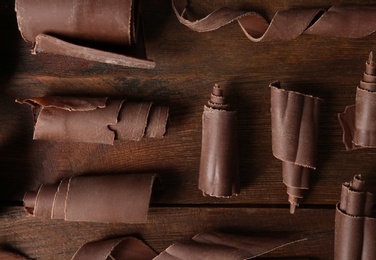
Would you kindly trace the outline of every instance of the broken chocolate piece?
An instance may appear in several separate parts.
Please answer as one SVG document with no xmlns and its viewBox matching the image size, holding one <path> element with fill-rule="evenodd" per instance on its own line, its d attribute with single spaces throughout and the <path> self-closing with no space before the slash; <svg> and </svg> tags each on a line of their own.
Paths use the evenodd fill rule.
<svg viewBox="0 0 376 260">
<path fill-rule="evenodd" d="M 341 198 L 336 207 L 335 226 L 335 260 L 350 259 L 376 259 L 376 217 L 373 211 L 373 205 L 374 195 L 365 190 L 365 182 L 361 179 L 361 175 L 356 175 L 350 183 L 345 183 L 342 185 Z"/>
<path fill-rule="evenodd" d="M 338 118 L 343 131 L 343 142 L 347 151 L 354 149 L 365 148 L 376 148 L 376 66 L 373 57 L 373 53 L 371 52 L 367 61 L 365 71 L 363 75 L 363 79 L 357 88 L 355 105 L 347 106 L 343 113 L 338 114 Z"/>
<path fill-rule="evenodd" d="M 152 186 L 157 174 L 130 174 L 128 175 L 85 176 L 74 176 L 68 179 L 63 179 L 59 185 L 52 184 L 42 185 L 37 192 L 33 191 L 27 192 L 24 197 L 24 206 L 27 212 L 36 217 L 51 219 L 63 219 L 67 221 L 108 222 L 139 223 L 146 222 L 150 198 L 152 190 Z"/>
<path fill-rule="evenodd" d="M 217 259 L 215 260 L 226 259 L 239 260 L 252 259 L 265 254 L 278 248 L 286 246 L 290 244 L 306 240 L 304 239 L 298 240 L 285 237 L 266 237 L 233 235 L 213 232 L 203 233 L 198 234 L 192 238 L 193 241 L 181 243 L 176 243 L 172 245 L 154 259 L 162 260 L 193 259 Z"/>
<path fill-rule="evenodd" d="M 57 2 L 53 0 L 42 0 L 38 1 L 20 0 L 16 0 L 15 7 L 17 14 L 17 20 L 20 32 L 25 41 L 32 43 L 33 48 L 32 53 L 35 54 L 42 52 L 63 55 L 101 62 L 140 68 L 155 68 L 155 62 L 146 59 L 142 27 L 142 21 L 140 11 L 140 2 L 136 0 L 114 0 L 109 4 L 99 0 L 87 1 L 62 0 Z"/>
<path fill-rule="evenodd" d="M 202 142 L 200 166 L 199 179 L 199 189 L 203 191 L 204 195 L 219 197 L 230 197 L 240 193 L 239 180 L 238 149 L 237 138 L 237 115 L 236 111 L 231 111 L 219 86 L 215 85 L 208 104 L 204 106 L 204 111 L 202 117 Z"/>
<path fill-rule="evenodd" d="M 318 152 L 318 131 L 320 107 L 322 100 L 316 97 L 301 94 L 297 92 L 289 91 L 280 88 L 280 82 L 270 83 L 271 95 L 272 138 L 272 147 L 273 155 L 282 162 L 283 181 L 287 187 L 287 192 L 289 196 L 290 208 L 292 215 L 299 204 L 299 199 L 303 199 L 304 191 L 309 189 L 309 173 L 316 168 Z"/>
<path fill-rule="evenodd" d="M 117 238 L 104 241 L 96 241 L 87 243 L 80 248 L 75 254 L 72 258 L 72 260 L 96 260 L 119 259 L 146 260 L 150 260 L 157 256 L 156 252 L 155 252 L 149 247 L 140 240 L 133 237 L 124 237 L 122 238 Z"/>
<path fill-rule="evenodd" d="M 21 99 L 17 99 L 16 102 L 23 104 L 25 103 L 31 105 L 33 111 L 35 124 L 34 129 L 34 139 L 39 140 L 66 141 L 112 144 L 114 140 L 128 140 L 139 141 L 143 136 L 154 138 L 162 138 L 165 134 L 169 111 L 168 107 L 157 107 L 150 103 L 134 103 L 123 100 L 114 100 L 106 98 L 87 98 L 65 97 L 50 96 L 48 97 Z"/>
<path fill-rule="evenodd" d="M 363 37 L 371 34 L 376 31 L 376 7 L 372 6 L 345 6 L 333 7 L 326 11 L 322 9 L 312 9 L 290 10 L 277 12 L 270 23 L 259 14 L 251 11 L 244 11 L 236 10 L 226 7 L 219 8 L 200 20 L 192 21 L 189 20 L 188 0 L 172 0 L 172 5 L 175 13 L 180 22 L 191 29 L 198 32 L 205 32 L 215 30 L 223 26 L 232 22 L 237 21 L 247 38 L 254 42 L 261 42 L 281 40 L 290 40 L 295 38 L 303 33 L 319 35 L 355 38 Z"/>
</svg>

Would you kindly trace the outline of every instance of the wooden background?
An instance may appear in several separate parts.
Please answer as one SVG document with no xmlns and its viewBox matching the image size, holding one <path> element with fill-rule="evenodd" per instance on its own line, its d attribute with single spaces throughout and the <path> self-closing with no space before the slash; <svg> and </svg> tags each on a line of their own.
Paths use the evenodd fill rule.
<svg viewBox="0 0 376 260">
<path fill-rule="evenodd" d="M 360 39 L 349 39 L 304 35 L 288 42 L 254 43 L 246 38 L 236 22 L 214 32 L 198 33 L 191 31 L 179 23 L 174 14 L 169 0 L 144 0 L 142 4 L 148 57 L 156 61 L 157 65 L 153 70 L 135 69 L 46 54 L 30 55 L 30 46 L 21 39 L 17 26 L 13 0 L 2 0 L 0 4 L 0 121 L 0 177 L 0 246 L 36 259 L 69 259 L 80 246 L 88 241 L 135 234 L 159 253 L 174 242 L 187 240 L 197 233 L 207 231 L 222 231 L 234 233 L 251 233 L 290 232 L 297 237 L 308 237 L 307 241 L 270 253 L 269 257 L 305 256 L 315 259 L 333 259 L 334 209 L 339 198 L 341 182 L 352 180 L 353 174 L 362 174 L 369 186 L 370 191 L 375 192 L 376 176 L 375 150 L 368 149 L 346 152 L 341 141 L 342 132 L 336 116 L 347 106 L 354 103 L 356 87 L 361 79 L 365 62 L 370 51 L 375 50 L 376 34 Z M 170 106 L 171 111 L 167 134 L 163 140 L 145 139 L 139 142 L 116 141 L 113 146 L 97 144 L 61 143 L 32 140 L 33 124 L 29 106 L 15 104 L 14 99 L 46 95 L 111 96 L 137 101 L 152 101 Z M 147 224 L 133 224 L 73 223 L 56 220 L 41 220 L 29 216 L 23 211 L 21 199 L 25 191 L 37 189 L 41 183 L 54 183 L 62 178 L 76 174 L 142 173 L 155 172 L 159 174 L 164 185 L 164 191 L 154 191 Z M 285 186 L 282 182 L 280 161 L 273 157 L 271 149 L 270 114 L 270 92 L 268 84 L 279 79 L 283 87 L 318 96 L 324 100 L 321 117 L 318 168 L 311 177 L 311 189 L 294 215 L 290 215 Z M 203 197 L 197 187 L 201 139 L 201 114 L 215 82 L 223 87 L 238 112 L 239 122 L 241 193 L 238 197 L 227 199 Z M 196 0 L 190 3 L 198 15 L 204 15 L 218 7 L 225 6 L 257 11 L 270 20 L 277 10 L 317 7 L 328 8 L 333 5 L 376 5 L 376 1 L 334 0 L 303 1 L 297 0 L 250 1 Z"/>
</svg>

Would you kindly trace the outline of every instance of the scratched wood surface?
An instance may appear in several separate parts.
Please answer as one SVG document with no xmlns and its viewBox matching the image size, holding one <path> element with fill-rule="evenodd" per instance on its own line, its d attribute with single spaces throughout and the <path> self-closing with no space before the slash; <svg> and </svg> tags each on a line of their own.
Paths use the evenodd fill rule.
<svg viewBox="0 0 376 260">
<path fill-rule="evenodd" d="M 365 62 L 370 51 L 375 50 L 376 34 L 359 39 L 349 39 L 304 35 L 288 42 L 254 43 L 248 40 L 235 22 L 213 32 L 197 33 L 189 30 L 178 22 L 168 0 L 143 0 L 143 13 L 148 57 L 156 61 L 157 65 L 153 70 L 134 69 L 45 54 L 35 56 L 30 54 L 30 45 L 23 41 L 18 30 L 12 0 L 3 0 L 0 4 L 0 51 L 1 55 L 0 86 L 0 173 L 0 200 L 4 205 L 1 215 L 0 243 L 38 259 L 68 259 L 79 245 L 90 240 L 136 233 L 159 252 L 175 241 L 186 240 L 200 231 L 221 230 L 292 231 L 301 235 L 311 237 L 312 241 L 297 245 L 293 255 L 315 257 L 312 259 L 332 259 L 334 206 L 338 202 L 341 182 L 350 180 L 354 174 L 362 174 L 371 191 L 375 192 L 376 178 L 375 150 L 368 149 L 346 152 L 341 141 L 342 132 L 336 116 L 346 106 L 354 103 L 356 87 L 361 79 Z M 139 142 L 118 141 L 112 145 L 32 141 L 33 125 L 29 106 L 15 104 L 14 99 L 45 95 L 108 96 L 137 101 L 149 101 L 170 106 L 171 111 L 167 134 L 163 140 L 143 140 Z M 28 217 L 19 206 L 25 191 L 37 189 L 41 183 L 54 183 L 62 178 L 77 174 L 143 173 L 154 172 L 159 173 L 165 190 L 153 193 L 149 222 L 144 225 L 111 225 L 41 221 Z M 270 92 L 268 84 L 279 79 L 284 87 L 320 97 L 324 100 L 321 118 L 318 168 L 311 177 L 311 189 L 294 216 L 290 216 L 285 188 L 282 182 L 280 161 L 273 157 L 271 149 L 270 114 Z M 201 136 L 201 114 L 215 82 L 222 86 L 238 113 L 238 122 L 241 186 L 241 195 L 231 199 L 204 198 L 197 187 Z M 255 10 L 270 20 L 276 11 L 294 8 L 327 7 L 334 5 L 376 5 L 376 1 L 341 1 L 337 0 L 301 1 L 286 0 L 266 1 L 191 0 L 193 9 L 200 17 L 221 6 Z M 277 251 L 274 256 L 287 256 L 291 248 Z"/>
</svg>

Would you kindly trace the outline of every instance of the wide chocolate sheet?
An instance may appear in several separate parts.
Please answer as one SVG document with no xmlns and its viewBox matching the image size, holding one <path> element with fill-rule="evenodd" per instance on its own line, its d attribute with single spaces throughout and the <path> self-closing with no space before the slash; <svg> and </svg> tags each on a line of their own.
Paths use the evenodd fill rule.
<svg viewBox="0 0 376 260">
<path fill-rule="evenodd" d="M 23 104 L 25 103 L 31 105 L 33 111 L 35 124 L 34 129 L 34 139 L 38 140 L 65 141 L 113 144 L 114 140 L 128 140 L 139 141 L 142 137 L 161 138 L 165 135 L 169 111 L 168 107 L 158 107 L 149 102 L 143 103 L 134 103 L 123 100 L 114 100 L 106 98 L 87 98 L 69 97 L 47 96 L 48 97 L 21 99 L 17 99 L 16 102 Z"/>
<path fill-rule="evenodd" d="M 31 191 L 26 193 L 24 197 L 24 206 L 27 212 L 36 217 L 51 219 L 63 219 L 67 221 L 108 222 L 137 223 L 141 223 L 146 222 L 149 205 L 152 189 L 156 174 L 129 174 L 125 175 L 87 176 L 74 176 L 68 179 L 64 179 L 58 184 L 41 185 L 38 191 Z"/>
<path fill-rule="evenodd" d="M 215 85 L 208 104 L 204 106 L 204 111 L 202 117 L 202 141 L 199 180 L 199 188 L 206 195 L 218 197 L 230 197 L 239 194 L 240 190 L 239 181 L 238 150 L 237 135 L 237 115 L 236 111 L 231 111 L 220 88 Z"/>
<path fill-rule="evenodd" d="M 277 12 L 270 23 L 259 14 L 252 11 L 246 11 L 236 10 L 226 7 L 219 8 L 200 20 L 191 21 L 187 0 L 172 0 L 172 5 L 175 13 L 180 22 L 191 29 L 198 32 L 205 32 L 215 30 L 236 20 L 246 36 L 251 40 L 255 42 L 262 42 L 280 40 L 290 40 L 295 38 L 304 33 L 311 34 L 342 37 L 357 38 L 363 37 L 371 34 L 376 31 L 376 7 L 372 6 L 335 6 L 326 11 L 322 9 L 312 9 L 290 10 Z"/>
<path fill-rule="evenodd" d="M 273 155 L 282 162 L 283 181 L 287 187 L 287 192 L 289 196 L 289 201 L 291 206 L 290 211 L 294 213 L 295 207 L 299 205 L 299 199 L 303 199 L 304 191 L 309 189 L 309 177 L 310 171 L 316 168 L 318 152 L 318 131 L 320 108 L 322 100 L 316 97 L 311 96 L 292 91 L 288 91 L 281 88 L 279 82 L 275 82 L 270 85 L 271 92 L 272 142 L 272 147 Z"/>
<path fill-rule="evenodd" d="M 342 184 L 341 198 L 336 208 L 335 225 L 335 260 L 365 259 L 369 260 L 376 259 L 376 220 L 373 208 L 374 195 L 365 190 L 365 182 L 362 180 L 360 175 L 356 175 L 351 182 Z"/>
</svg>

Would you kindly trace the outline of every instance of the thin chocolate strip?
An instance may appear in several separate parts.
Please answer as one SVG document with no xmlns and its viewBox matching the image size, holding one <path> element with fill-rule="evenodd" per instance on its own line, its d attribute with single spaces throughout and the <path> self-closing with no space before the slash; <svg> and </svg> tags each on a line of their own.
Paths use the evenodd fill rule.
<svg viewBox="0 0 376 260">
<path fill-rule="evenodd" d="M 335 250 L 335 260 L 354 259 L 376 259 L 376 219 L 373 210 L 373 194 L 366 191 L 364 186 L 365 182 L 362 180 L 360 175 L 356 175 L 350 183 L 345 183 L 342 185 L 341 198 L 336 208 L 335 225 Z"/>
<path fill-rule="evenodd" d="M 25 103 L 31 105 L 33 110 L 35 126 L 34 127 L 34 139 L 43 140 L 81 142 L 113 144 L 114 140 L 128 140 L 139 141 L 142 137 L 161 138 L 165 135 L 169 111 L 168 107 L 157 107 L 150 103 L 137 103 L 127 102 L 123 100 L 113 100 L 106 98 L 87 98 L 46 96 L 48 97 L 21 99 L 17 99 L 16 102 L 23 104 Z"/>
<path fill-rule="evenodd" d="M 150 260 L 157 256 L 157 253 L 140 240 L 133 237 L 124 237 L 122 238 L 118 238 L 102 241 L 96 241 L 87 243 L 80 248 L 75 254 L 72 258 L 72 260 L 104 260 L 111 259 L 118 260 L 122 259 L 141 260 Z"/>
<path fill-rule="evenodd" d="M 15 253 L 3 250 L 0 250 L 0 260 L 24 260 L 29 259 L 25 257 Z"/>
<path fill-rule="evenodd" d="M 372 6 L 345 6 L 333 7 L 326 11 L 322 9 L 308 9 L 281 11 L 276 13 L 270 24 L 260 14 L 250 11 L 244 11 L 236 10 L 226 7 L 219 8 L 200 20 L 192 21 L 189 19 L 188 0 L 172 0 L 172 5 L 175 13 L 180 22 L 191 29 L 198 32 L 205 32 L 215 30 L 223 26 L 232 22 L 237 21 L 247 38 L 254 42 L 261 42 L 281 40 L 290 40 L 295 38 L 304 33 L 309 34 L 340 37 L 359 38 L 369 35 L 376 31 L 376 7 Z"/>
<path fill-rule="evenodd" d="M 301 94 L 301 93 L 281 89 L 279 82 L 270 83 L 271 95 L 272 138 L 272 147 L 273 155 L 278 159 L 282 161 L 282 169 L 283 181 L 287 187 L 288 199 L 290 203 L 290 211 L 292 215 L 299 204 L 299 200 L 303 198 L 305 190 L 309 190 L 309 178 L 310 172 L 316 168 L 318 152 L 318 128 L 320 108 L 322 100 L 316 97 Z"/>
<path fill-rule="evenodd" d="M 343 113 L 338 114 L 338 118 L 343 131 L 343 142 L 347 151 L 362 148 L 376 148 L 376 72 L 376 66 L 373 57 L 373 53 L 371 52 L 367 61 L 365 71 L 363 75 L 363 79 L 357 88 L 355 105 L 347 106 Z"/>
<path fill-rule="evenodd" d="M 215 85 L 208 104 L 204 106 L 204 111 L 202 117 L 202 141 L 199 180 L 199 189 L 203 191 L 204 195 L 219 197 L 230 197 L 240 193 L 239 180 L 238 149 L 237 138 L 237 115 L 236 111 L 231 111 L 227 103 L 219 86 Z"/>
<path fill-rule="evenodd" d="M 130 174 L 128 175 L 85 176 L 74 176 L 69 179 L 63 179 L 59 185 L 41 185 L 37 193 L 34 191 L 27 192 L 24 197 L 24 206 L 27 212 L 33 216 L 48 219 L 63 219 L 67 221 L 108 222 L 139 223 L 146 222 L 148 209 L 153 184 L 157 174 Z"/>
<path fill-rule="evenodd" d="M 154 259 L 159 260 L 178 260 L 193 259 L 210 260 L 214 259 L 219 260 L 228 260 L 226 259 L 239 260 L 252 259 L 265 254 L 281 247 L 298 242 L 306 240 L 307 239 L 296 240 L 286 237 L 265 237 L 232 235 L 213 232 L 208 233 L 202 233 L 198 234 L 192 238 L 193 241 L 178 243 L 172 245 Z"/>
<path fill-rule="evenodd" d="M 36 1 L 22 0 L 16 0 L 15 7 L 19 29 L 25 41 L 32 43 L 33 47 L 32 53 L 36 54 L 40 52 L 64 55 L 95 61 L 139 68 L 155 68 L 155 62 L 146 59 L 146 55 L 144 43 L 140 10 L 140 2 L 136 0 L 113 0 L 109 3 L 98 0 L 88 1 L 63 0 L 59 1 L 51 0 L 40 0 Z M 113 51 L 119 49 L 118 53 Z"/>
</svg>

